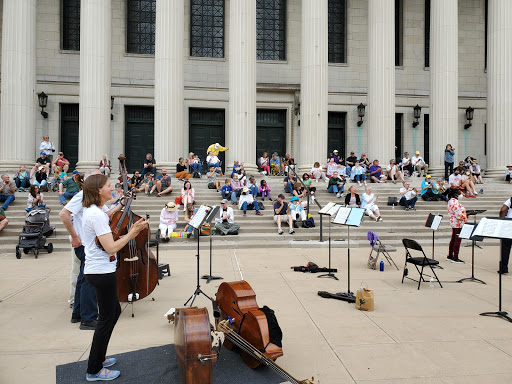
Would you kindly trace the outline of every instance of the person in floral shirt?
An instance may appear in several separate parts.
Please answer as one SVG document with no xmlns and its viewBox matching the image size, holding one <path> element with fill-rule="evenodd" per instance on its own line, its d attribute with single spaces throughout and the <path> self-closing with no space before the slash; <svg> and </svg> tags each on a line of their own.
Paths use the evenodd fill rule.
<svg viewBox="0 0 512 384">
<path fill-rule="evenodd" d="M 463 197 L 462 196 L 460 189 L 452 189 L 452 197 L 449 201 L 447 207 L 448 212 L 449 216 L 450 225 L 452 228 L 452 236 L 449 245 L 449 254 L 447 259 L 455 263 L 465 263 L 461 260 L 458 257 L 461 240 L 459 237 L 459 235 L 463 226 L 467 221 L 466 209 L 464 207 L 459 201 L 459 197 Z"/>
</svg>

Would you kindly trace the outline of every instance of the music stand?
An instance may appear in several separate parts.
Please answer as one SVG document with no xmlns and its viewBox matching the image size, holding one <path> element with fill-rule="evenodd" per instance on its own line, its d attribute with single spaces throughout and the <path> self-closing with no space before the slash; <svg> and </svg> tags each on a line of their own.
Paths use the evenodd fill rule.
<svg viewBox="0 0 512 384">
<path fill-rule="evenodd" d="M 474 232 L 474 236 L 480 236 L 484 238 L 507 239 L 512 239 L 512 219 L 508 218 L 496 218 L 482 218 Z M 512 323 L 512 318 L 508 316 L 508 312 L 502 311 L 502 259 L 502 245 L 500 240 L 500 251 L 499 276 L 499 310 L 496 312 L 486 312 L 479 314 L 482 316 L 495 316 L 500 317 Z"/>
<path fill-rule="evenodd" d="M 184 306 L 185 306 L 191 301 L 190 307 L 192 307 L 195 300 L 198 295 L 202 294 L 213 302 L 213 300 L 201 290 L 200 285 L 199 268 L 200 270 L 200 230 L 201 226 L 204 222 L 209 211 L 210 211 L 211 207 L 202 205 L 194 216 L 189 223 L 196 231 L 197 241 L 197 284 L 196 288 L 194 292 L 185 303 Z"/>
<path fill-rule="evenodd" d="M 329 258 L 328 256 L 329 262 L 328 269 L 331 270 L 331 222 L 330 217 L 334 216 L 337 212 L 342 206 L 334 202 L 330 202 L 324 206 L 319 212 L 320 217 L 324 216 L 329 216 L 328 222 L 329 222 L 328 241 L 329 245 L 328 248 Z M 326 277 L 336 279 L 334 280 L 339 280 L 332 272 L 328 272 L 328 273 L 317 276 L 320 278 Z"/>
<path fill-rule="evenodd" d="M 464 225 L 459 235 L 459 238 L 464 239 L 470 239 L 472 243 L 472 273 L 471 277 L 458 280 L 457 282 L 462 283 L 467 280 L 470 281 L 475 281 L 483 284 L 487 284 L 482 280 L 478 279 L 474 277 L 474 259 L 475 241 L 483 241 L 483 237 L 473 236 L 473 233 L 476 228 L 476 225 L 470 224 L 464 224 Z"/>
<path fill-rule="evenodd" d="M 425 223 L 425 227 L 430 228 L 432 231 L 432 259 L 435 260 L 434 253 L 435 255 L 435 232 L 439 227 L 440 224 L 443 217 L 443 216 L 438 214 L 434 215 L 430 213 Z M 433 266 L 435 268 L 444 269 L 443 267 L 438 264 L 439 265 Z"/>
<path fill-rule="evenodd" d="M 222 277 L 218 276 L 213 276 L 212 273 L 212 232 L 211 223 L 215 218 L 220 210 L 220 206 L 214 206 L 205 219 L 205 223 L 206 222 L 210 224 L 209 247 L 210 259 L 210 266 L 209 275 L 203 275 L 202 278 L 207 280 L 207 284 L 212 280 L 224 279 Z"/>
<path fill-rule="evenodd" d="M 473 215 L 474 217 L 474 221 L 473 223 L 476 229 L 476 216 L 479 214 L 486 212 L 486 210 L 467 210 L 466 212 L 466 216 L 468 217 Z M 470 246 L 475 247 L 475 246 L 481 249 L 483 248 L 478 244 L 476 244 L 476 241 L 483 241 L 481 240 L 477 240 L 475 241 L 471 241 L 471 243 L 470 244 L 466 244 L 465 247 L 466 247 Z"/>
</svg>

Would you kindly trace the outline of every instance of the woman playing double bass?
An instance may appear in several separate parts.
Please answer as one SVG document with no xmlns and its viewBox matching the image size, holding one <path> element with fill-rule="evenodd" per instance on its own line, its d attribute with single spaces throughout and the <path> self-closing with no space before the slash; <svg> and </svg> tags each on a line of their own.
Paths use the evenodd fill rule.
<svg viewBox="0 0 512 384">
<path fill-rule="evenodd" d="M 108 222 L 109 218 L 102 207 L 109 201 L 113 190 L 108 179 L 105 175 L 94 174 L 87 178 L 83 186 L 83 204 L 84 208 L 83 221 L 83 242 L 85 249 L 85 278 L 90 285 L 95 288 L 99 310 L 99 316 L 93 339 L 89 357 L 86 377 L 86 381 L 95 381 L 112 380 L 120 376 L 120 371 L 106 369 L 116 363 L 116 358 L 105 359 L 109 340 L 121 311 L 117 295 L 116 268 L 116 253 L 120 250 L 143 229 L 147 226 L 148 220 L 141 219 L 132 225 L 127 234 L 115 242 Z M 97 238 L 102 247 L 96 243 Z"/>
</svg>

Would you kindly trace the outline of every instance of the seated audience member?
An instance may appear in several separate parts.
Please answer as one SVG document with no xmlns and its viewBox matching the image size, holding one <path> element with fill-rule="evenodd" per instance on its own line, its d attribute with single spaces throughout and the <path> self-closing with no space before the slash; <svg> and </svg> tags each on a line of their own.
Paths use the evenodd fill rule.
<svg viewBox="0 0 512 384">
<path fill-rule="evenodd" d="M 248 180 L 246 184 L 246 185 L 249 189 L 250 193 L 255 197 L 258 195 L 259 189 L 258 191 L 258 186 L 256 183 L 255 177 L 252 175 L 251 175 Z"/>
<path fill-rule="evenodd" d="M 284 170 L 284 164 L 281 168 L 281 165 L 282 165 L 279 157 L 277 153 L 273 153 L 272 157 L 270 160 L 270 166 L 272 175 L 278 175 L 282 174 L 280 169 L 283 168 L 283 172 Z"/>
<path fill-rule="evenodd" d="M 464 161 L 460 161 L 459 160 L 458 167 L 460 171 L 461 176 L 462 175 L 464 171 L 469 167 L 467 166 L 466 165 Z"/>
<path fill-rule="evenodd" d="M 1 206 L 0 208 L 0 232 L 4 229 L 5 229 L 8 224 L 8 221 L 5 215 L 5 212 L 3 208 Z"/>
<path fill-rule="evenodd" d="M 327 189 L 329 193 L 336 193 L 336 197 L 341 198 L 343 195 L 345 182 L 344 178 L 340 177 L 338 173 L 339 172 L 334 172 L 332 176 L 329 180 L 328 187 L 328 189 Z"/>
<path fill-rule="evenodd" d="M 336 150 L 333 150 L 333 156 L 331 157 L 334 161 L 337 164 L 341 164 L 343 160 L 344 159 L 340 159 L 338 150 L 334 149 Z"/>
<path fill-rule="evenodd" d="M 346 173 L 349 178 L 350 176 L 352 167 L 354 167 L 358 160 L 353 151 L 351 151 L 350 154 L 350 156 L 346 158 L 345 162 L 346 168 Z"/>
<path fill-rule="evenodd" d="M 378 183 L 385 183 L 387 179 L 387 176 L 386 176 L 382 173 L 382 169 L 379 164 L 379 160 L 374 160 L 372 165 L 370 166 L 369 170 L 370 174 L 371 182 Z"/>
<path fill-rule="evenodd" d="M 246 216 L 246 211 L 249 210 L 254 210 L 256 211 L 256 215 L 262 216 L 263 214 L 259 211 L 259 207 L 258 203 L 254 198 L 247 187 L 243 187 L 242 192 L 240 195 L 239 200 L 239 209 L 244 211 L 243 212 L 243 216 Z"/>
<path fill-rule="evenodd" d="M 470 168 L 472 162 L 476 160 L 477 159 L 470 156 L 468 156 L 464 159 L 463 163 L 464 169 L 469 169 L 469 166 Z"/>
<path fill-rule="evenodd" d="M 263 172 L 266 172 L 266 175 L 270 175 L 270 160 L 268 156 L 267 152 L 264 152 L 260 158 L 259 161 L 260 166 L 263 170 Z"/>
<path fill-rule="evenodd" d="M 448 181 L 450 190 L 451 189 L 460 189 L 461 187 L 461 179 L 460 170 L 458 167 L 454 169 L 454 173 L 453 174 L 449 176 L 449 181 Z"/>
<path fill-rule="evenodd" d="M 506 170 L 505 173 L 505 180 L 512 184 L 512 165 L 508 165 Z"/>
<path fill-rule="evenodd" d="M 288 222 L 289 228 L 289 233 L 291 234 L 295 233 L 293 227 L 293 223 L 292 218 L 290 214 L 290 209 L 287 202 L 285 202 L 285 197 L 283 194 L 279 194 L 277 199 L 273 206 L 274 210 L 274 222 L 276 222 L 278 226 L 278 234 L 283 234 L 283 231 L 281 227 L 283 221 Z"/>
<path fill-rule="evenodd" d="M 75 178 L 79 176 L 79 171 L 73 171 L 73 176 L 68 178 L 66 177 L 63 182 L 59 186 L 59 198 L 62 205 L 66 205 L 66 199 L 69 200 L 73 198 L 80 190 L 80 186 L 77 182 Z M 64 187 L 66 188 L 66 192 L 64 192 Z"/>
<path fill-rule="evenodd" d="M 176 166 L 176 170 L 175 177 L 182 181 L 185 179 L 188 180 L 192 175 L 188 173 L 188 164 L 184 161 L 183 157 L 180 157 L 179 160 L 178 164 Z"/>
<path fill-rule="evenodd" d="M 392 180 L 392 182 L 396 184 L 398 178 L 400 178 L 403 184 L 404 180 L 404 177 L 402 172 L 396 163 L 396 162 L 393 158 L 391 161 L 390 159 L 390 163 L 391 164 L 386 167 L 387 178 L 391 180 Z"/>
<path fill-rule="evenodd" d="M 322 179 L 323 180 L 327 183 L 328 183 L 328 179 L 323 171 L 323 170 L 319 162 L 315 162 L 313 167 L 310 172 L 311 172 L 312 178 L 314 178 L 316 180 Z"/>
<path fill-rule="evenodd" d="M 239 174 L 240 175 L 242 180 L 245 180 L 245 176 L 246 176 L 243 161 L 241 164 L 239 161 L 235 161 L 232 170 L 232 174 L 235 173 Z"/>
<path fill-rule="evenodd" d="M 372 193 L 372 187 L 367 185 L 365 193 L 362 195 L 361 204 L 361 208 L 364 208 L 367 215 L 376 221 L 383 221 L 381 217 L 379 209 L 376 203 L 379 197 L 379 193 L 375 194 Z"/>
<path fill-rule="evenodd" d="M 194 179 L 195 178 L 199 178 L 201 173 L 201 163 L 197 155 L 196 155 L 192 152 L 190 152 L 188 158 L 188 163 L 189 165 L 192 169 Z"/>
<path fill-rule="evenodd" d="M 240 195 L 244 186 L 244 182 L 241 180 L 239 180 L 239 175 L 236 173 L 234 173 L 230 182 L 231 192 L 231 201 L 233 205 L 237 204 L 237 199 Z"/>
<path fill-rule="evenodd" d="M 120 200 L 123 196 L 124 195 L 123 188 L 121 183 L 116 183 L 115 186 L 114 191 L 111 192 L 110 208 L 111 208 L 119 204 L 121 200 Z"/>
<path fill-rule="evenodd" d="M 365 172 L 369 170 L 369 169 L 372 164 L 365 153 L 362 153 L 361 157 L 358 161 L 361 167 L 363 167 Z"/>
<path fill-rule="evenodd" d="M 461 174 L 461 183 L 466 189 L 468 195 L 464 197 L 476 197 L 477 193 L 472 177 L 471 172 L 469 168 L 466 168 Z"/>
<path fill-rule="evenodd" d="M 415 171 L 420 177 L 422 169 L 425 177 L 428 172 L 428 164 L 425 163 L 424 159 L 420 156 L 420 152 L 416 151 L 414 156 L 411 159 L 411 163 L 414 168 Z"/>
<path fill-rule="evenodd" d="M 51 181 L 52 185 L 52 191 L 54 191 L 58 189 L 58 185 L 62 183 L 65 179 L 67 177 L 67 173 L 62 170 L 61 167 L 59 167 L 57 166 L 54 171 L 54 177 Z"/>
<path fill-rule="evenodd" d="M 147 176 L 147 180 L 145 184 L 144 185 L 144 190 L 147 196 L 148 196 L 153 193 L 156 189 L 156 182 L 152 173 L 149 173 Z"/>
<path fill-rule="evenodd" d="M 417 191 L 416 188 L 411 188 L 409 182 L 405 182 L 404 181 L 403 186 L 400 190 L 400 197 L 401 195 L 399 202 L 400 205 L 404 206 L 406 211 L 412 210 L 416 210 L 415 205 L 418 199 L 417 195 Z"/>
<path fill-rule="evenodd" d="M 290 200 L 290 205 L 289 203 L 290 210 L 290 214 L 292 218 L 293 221 L 298 221 L 299 217 L 302 222 L 302 227 L 304 228 L 308 228 L 308 227 L 305 223 L 307 219 L 306 211 L 305 211 L 303 206 L 302 206 L 301 202 L 296 196 L 292 196 Z"/>
<path fill-rule="evenodd" d="M 223 152 L 228 150 L 230 148 L 226 147 L 222 147 L 219 143 L 216 143 L 212 144 L 208 147 L 206 152 L 207 154 L 211 152 L 214 154 L 212 155 L 218 156 L 220 152 Z"/>
<path fill-rule="evenodd" d="M 186 208 L 188 204 L 194 204 L 195 192 L 194 188 L 192 188 L 190 181 L 186 181 L 183 186 L 182 190 L 181 191 L 182 205 L 183 203 L 184 209 L 182 210 L 186 211 Z"/>
<path fill-rule="evenodd" d="M 284 191 L 287 193 L 293 193 L 293 187 L 296 181 L 297 181 L 296 177 L 294 177 L 291 173 L 289 174 L 284 179 Z"/>
<path fill-rule="evenodd" d="M 184 231 L 188 234 L 187 237 L 193 236 L 194 230 L 194 228 L 189 224 L 191 220 L 197 211 L 193 204 L 188 204 L 186 207 L 185 215 L 184 220 L 186 224 Z"/>
<path fill-rule="evenodd" d="M 346 196 L 345 197 L 345 206 L 352 208 L 358 208 L 361 206 L 361 202 L 359 194 L 356 193 L 356 187 L 353 185 L 348 188 L 348 192 Z"/>
<path fill-rule="evenodd" d="M 316 191 L 316 187 L 314 186 L 314 182 L 313 180 L 308 173 L 304 173 L 303 176 L 303 183 L 307 190 L 309 190 L 309 194 L 311 199 L 311 203 L 314 203 L 315 201 L 315 197 L 314 195 Z"/>
<path fill-rule="evenodd" d="M 217 192 L 219 192 L 221 188 L 221 184 L 220 180 L 217 179 L 218 175 L 216 171 L 214 166 L 210 166 L 209 168 L 209 172 L 207 174 L 208 189 L 216 189 Z"/>
<path fill-rule="evenodd" d="M 209 168 L 213 166 L 214 167 L 216 172 L 221 173 L 221 167 L 220 158 L 219 160 L 218 156 L 214 155 L 213 152 L 209 152 L 207 157 L 206 160 L 207 163 Z"/>
<path fill-rule="evenodd" d="M 262 201 L 264 201 L 265 197 L 268 197 L 269 201 L 272 201 L 271 194 L 271 190 L 267 183 L 265 179 L 261 180 L 259 188 L 259 192 L 262 198 Z"/>
<path fill-rule="evenodd" d="M 142 174 L 142 178 L 143 177 L 148 173 L 152 173 L 154 178 L 156 178 L 156 161 L 153 157 L 151 153 L 148 153 L 145 158 L 144 163 Z"/>
<path fill-rule="evenodd" d="M 447 202 L 448 198 L 443 194 L 438 191 L 435 183 L 431 180 L 431 176 L 427 175 L 425 179 L 421 185 L 421 193 L 420 195 L 424 201 L 437 201 L 442 200 Z"/>
<path fill-rule="evenodd" d="M 357 161 L 351 171 L 351 178 L 358 182 L 358 185 L 361 186 L 361 182 L 362 180 L 365 186 L 367 185 L 366 181 L 365 168 L 358 162 Z"/>
<path fill-rule="evenodd" d="M 167 173 L 166 169 L 162 167 L 161 172 L 161 174 L 156 177 L 156 183 L 157 197 L 160 197 L 165 194 L 170 193 L 172 192 L 171 179 L 171 178 Z"/>
<path fill-rule="evenodd" d="M 170 239 L 172 232 L 177 228 L 178 214 L 176 205 L 174 202 L 170 202 L 165 205 L 165 207 L 161 210 L 159 227 L 160 233 L 160 239 Z"/>
<path fill-rule="evenodd" d="M 234 223 L 234 212 L 232 208 L 228 206 L 228 199 L 222 199 L 220 203 L 220 208 L 218 213 L 215 219 L 215 229 L 220 232 L 221 235 L 238 235 L 238 231 L 241 225 Z"/>
<path fill-rule="evenodd" d="M 16 186 L 20 191 L 24 191 L 25 188 L 29 188 L 30 186 L 30 175 L 28 171 L 26 171 L 25 165 L 21 165 L 19 171 L 15 173 L 14 177 L 14 181 Z"/>
<path fill-rule="evenodd" d="M 25 210 L 28 212 L 37 207 L 44 208 L 47 206 L 44 202 L 44 197 L 42 193 L 40 193 L 39 187 L 35 185 L 32 185 L 29 192 L 27 202 L 27 207 Z"/>
<path fill-rule="evenodd" d="M 412 176 L 414 169 L 412 165 L 412 161 L 410 157 L 408 152 L 405 152 L 401 164 L 402 170 L 405 172 L 403 173 L 407 172 L 407 176 Z"/>
<path fill-rule="evenodd" d="M 35 175 L 35 180 L 33 181 L 33 185 L 37 185 L 40 189 L 46 189 L 47 191 L 47 183 L 48 185 L 47 178 L 47 174 L 45 169 L 42 165 L 38 171 Z"/>
<path fill-rule="evenodd" d="M 304 199 L 307 195 L 307 192 L 305 188 L 300 182 L 296 182 L 294 185 L 294 189 L 292 192 L 293 196 L 295 196 L 300 199 Z"/>
<path fill-rule="evenodd" d="M 100 173 L 106 175 L 108 178 L 112 170 L 111 165 L 111 163 L 106 154 L 105 153 L 102 157 L 102 158 L 99 163 L 99 169 Z"/>
<path fill-rule="evenodd" d="M 40 156 L 37 160 L 30 173 L 30 178 L 32 178 L 33 177 L 35 173 L 39 171 L 41 166 L 45 169 L 45 172 L 48 176 L 49 174 L 51 162 L 50 161 L 47 157 L 46 153 L 44 151 L 40 151 Z"/>
<path fill-rule="evenodd" d="M 476 184 L 483 184 L 483 180 L 481 174 L 481 168 L 476 159 L 472 161 L 469 168 Z"/>
<path fill-rule="evenodd" d="M 69 168 L 70 164 L 68 160 L 64 158 L 64 156 L 63 152 L 59 152 L 57 157 L 52 163 L 52 170 L 56 173 L 57 173 L 57 169 L 58 167 L 63 171 L 67 173 Z"/>
<path fill-rule="evenodd" d="M 290 154 L 286 153 L 283 159 L 282 160 L 282 166 L 284 169 L 284 173 L 287 174 L 291 171 L 289 170 L 295 170 L 296 163 L 295 162 L 294 158 L 292 158 Z"/>
<path fill-rule="evenodd" d="M 225 184 L 221 189 L 221 195 L 223 199 L 227 199 L 230 198 L 232 190 L 231 186 L 230 185 L 231 179 L 225 179 Z"/>
<path fill-rule="evenodd" d="M 136 187 L 137 186 L 136 192 L 140 192 L 144 190 L 144 185 L 139 184 L 141 183 L 143 179 L 139 171 L 135 171 L 133 176 L 128 180 L 128 188 L 131 189 Z"/>
</svg>

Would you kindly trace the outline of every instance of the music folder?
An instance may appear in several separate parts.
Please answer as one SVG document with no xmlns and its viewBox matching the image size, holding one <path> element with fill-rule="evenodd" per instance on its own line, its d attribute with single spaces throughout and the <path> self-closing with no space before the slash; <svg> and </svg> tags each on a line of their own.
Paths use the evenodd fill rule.
<svg viewBox="0 0 512 384">
<path fill-rule="evenodd" d="M 429 228 L 435 231 L 436 230 L 438 229 L 440 224 L 443 217 L 442 215 L 437 215 L 429 214 L 429 215 L 425 223 L 425 227 Z"/>
<path fill-rule="evenodd" d="M 484 238 L 480 236 L 474 236 L 474 232 L 476 228 L 477 227 L 473 224 L 464 224 L 459 235 L 459 238 L 464 239 L 472 240 L 473 241 L 483 241 Z"/>
<path fill-rule="evenodd" d="M 485 217 L 480 220 L 472 236 L 480 236 L 486 238 L 508 239 L 512 239 L 512 218 L 501 218 Z"/>
</svg>

